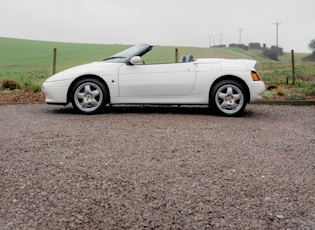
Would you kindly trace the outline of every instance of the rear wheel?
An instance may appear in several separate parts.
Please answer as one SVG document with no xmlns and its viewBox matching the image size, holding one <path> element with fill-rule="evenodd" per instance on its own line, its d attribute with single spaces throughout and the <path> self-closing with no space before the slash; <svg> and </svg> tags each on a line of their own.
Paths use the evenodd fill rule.
<svg viewBox="0 0 315 230">
<path fill-rule="evenodd" d="M 246 105 L 247 99 L 246 91 L 244 87 L 238 82 L 233 80 L 224 80 L 219 82 L 215 85 L 213 89 L 210 93 L 210 105 L 218 114 L 228 116 L 237 116 L 241 114 L 244 110 Z"/>
<path fill-rule="evenodd" d="M 71 100 L 72 104 L 76 111 L 77 111 L 84 114 L 93 114 L 98 112 L 105 106 L 107 97 L 107 93 L 106 89 L 103 84 L 99 80 L 91 78 L 86 78 L 88 79 L 83 79 L 77 82 L 72 89 L 71 94 Z"/>
</svg>

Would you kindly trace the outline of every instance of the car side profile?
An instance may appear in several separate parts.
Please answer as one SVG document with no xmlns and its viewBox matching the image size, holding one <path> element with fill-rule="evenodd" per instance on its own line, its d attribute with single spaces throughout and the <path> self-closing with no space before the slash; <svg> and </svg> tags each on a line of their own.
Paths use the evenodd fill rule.
<svg viewBox="0 0 315 230">
<path fill-rule="evenodd" d="M 93 114 L 98 112 L 107 105 L 126 104 L 184 105 L 209 105 L 217 114 L 228 116 L 237 116 L 241 114 L 248 103 L 262 99 L 261 95 L 265 89 L 265 85 L 254 68 L 257 61 L 251 60 L 240 60 L 222 59 L 202 58 L 194 60 L 192 55 L 182 58 L 181 62 L 160 64 L 145 64 L 143 57 L 152 50 L 153 46 L 146 44 L 138 44 L 103 60 L 67 69 L 48 78 L 42 85 L 42 90 L 46 95 L 45 103 L 65 105 L 71 103 L 76 111 L 85 114 Z"/>
</svg>

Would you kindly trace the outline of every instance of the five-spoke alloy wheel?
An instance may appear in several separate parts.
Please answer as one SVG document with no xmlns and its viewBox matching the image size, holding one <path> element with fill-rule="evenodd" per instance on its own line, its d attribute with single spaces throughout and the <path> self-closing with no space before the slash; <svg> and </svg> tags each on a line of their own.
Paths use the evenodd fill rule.
<svg viewBox="0 0 315 230">
<path fill-rule="evenodd" d="M 77 82 L 72 89 L 71 94 L 71 101 L 74 107 L 78 112 L 86 114 L 92 114 L 96 113 L 102 109 L 105 105 L 107 97 L 107 93 L 106 89 L 103 84 L 99 80 L 91 78 L 86 78 L 88 79 L 83 79 Z"/>
<path fill-rule="evenodd" d="M 224 80 L 220 82 L 219 82 L 215 85 L 213 89 L 210 93 L 210 105 L 215 111 L 216 112 L 222 115 L 229 116 L 236 116 L 240 115 L 243 111 L 246 105 L 247 101 L 247 97 L 246 92 L 244 88 L 241 84 L 236 81 L 230 80 Z"/>
</svg>

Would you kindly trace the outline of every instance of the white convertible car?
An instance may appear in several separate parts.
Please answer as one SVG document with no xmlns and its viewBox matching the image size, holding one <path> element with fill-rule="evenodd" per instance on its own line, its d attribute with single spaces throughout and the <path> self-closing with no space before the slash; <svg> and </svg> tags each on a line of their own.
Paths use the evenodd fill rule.
<svg viewBox="0 0 315 230">
<path fill-rule="evenodd" d="M 193 59 L 191 54 L 177 63 L 157 64 L 145 64 L 142 57 L 154 48 L 147 44 L 139 44 L 127 49 L 104 60 L 67 69 L 48 78 L 42 85 L 42 89 L 46 97 L 45 101 L 49 104 L 58 104 L 65 105 L 71 102 L 76 111 L 86 114 L 93 114 L 99 112 L 105 105 L 126 104 L 184 105 L 209 105 L 217 114 L 228 116 L 236 116 L 242 113 L 247 103 L 261 99 L 261 94 L 265 89 L 265 85 L 254 68 L 256 61 L 250 60 L 206 59 Z"/>
</svg>

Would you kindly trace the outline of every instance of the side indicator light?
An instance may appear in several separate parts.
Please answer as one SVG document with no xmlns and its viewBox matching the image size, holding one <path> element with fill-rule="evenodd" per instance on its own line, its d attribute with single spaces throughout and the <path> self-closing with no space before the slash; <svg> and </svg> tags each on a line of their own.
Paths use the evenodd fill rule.
<svg viewBox="0 0 315 230">
<path fill-rule="evenodd" d="M 259 73 L 253 71 L 251 72 L 251 76 L 253 80 L 254 81 L 260 81 L 261 79 L 258 74 Z"/>
</svg>

